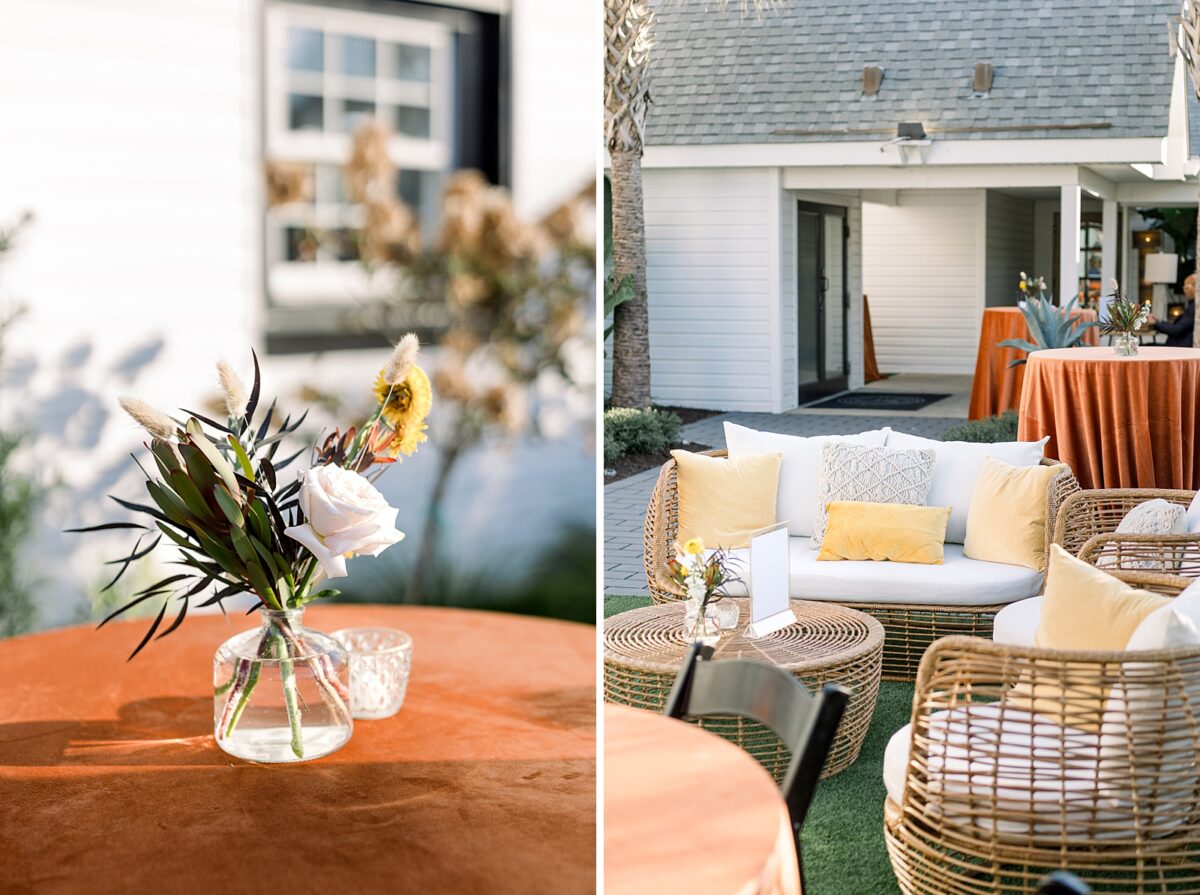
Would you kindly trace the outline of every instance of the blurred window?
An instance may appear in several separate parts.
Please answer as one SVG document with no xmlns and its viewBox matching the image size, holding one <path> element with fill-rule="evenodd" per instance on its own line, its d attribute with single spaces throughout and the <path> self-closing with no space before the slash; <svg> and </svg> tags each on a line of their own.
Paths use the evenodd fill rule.
<svg viewBox="0 0 1200 895">
<path fill-rule="evenodd" d="M 505 183 L 508 133 L 503 1 L 492 10 L 478 0 L 464 0 L 460 9 L 450 0 L 437 4 L 396 0 L 349 9 L 327 2 L 267 2 L 264 38 L 264 156 L 273 164 L 271 201 L 265 212 L 266 332 L 269 351 L 312 350 L 315 345 L 359 344 L 346 334 L 346 311 L 377 300 L 388 288 L 385 275 L 370 273 L 360 260 L 364 210 L 350 200 L 343 172 L 356 130 L 371 120 L 387 129 L 387 152 L 396 169 L 395 195 L 414 212 L 426 240 L 435 238 L 438 229 L 442 186 L 448 173 L 460 168 L 480 169 L 492 182 Z"/>
</svg>

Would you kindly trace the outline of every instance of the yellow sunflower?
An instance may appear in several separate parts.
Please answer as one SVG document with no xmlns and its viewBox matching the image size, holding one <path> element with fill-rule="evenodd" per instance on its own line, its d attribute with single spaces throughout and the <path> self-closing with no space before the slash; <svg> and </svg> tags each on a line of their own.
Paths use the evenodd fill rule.
<svg viewBox="0 0 1200 895">
<path fill-rule="evenodd" d="M 425 420 L 432 408 L 432 390 L 428 376 L 421 367 L 413 365 L 403 380 L 392 386 L 387 380 L 382 369 L 378 375 L 374 385 L 375 398 L 381 403 L 381 419 L 397 434 L 384 451 L 389 456 L 394 457 L 402 453 L 407 456 L 411 456 L 419 444 L 427 440 Z"/>
</svg>

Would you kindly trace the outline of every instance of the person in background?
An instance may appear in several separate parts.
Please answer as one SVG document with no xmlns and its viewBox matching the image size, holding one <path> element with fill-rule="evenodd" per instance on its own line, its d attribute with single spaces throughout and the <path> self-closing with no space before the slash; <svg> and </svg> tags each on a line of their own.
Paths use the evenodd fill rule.
<svg viewBox="0 0 1200 895">
<path fill-rule="evenodd" d="M 1147 321 L 1156 331 L 1168 335 L 1164 345 L 1171 347 L 1193 347 L 1193 334 L 1195 322 L 1196 274 L 1192 273 L 1185 279 L 1183 289 L 1186 301 L 1185 308 L 1181 315 L 1173 320 L 1161 321 L 1151 314 Z"/>
</svg>

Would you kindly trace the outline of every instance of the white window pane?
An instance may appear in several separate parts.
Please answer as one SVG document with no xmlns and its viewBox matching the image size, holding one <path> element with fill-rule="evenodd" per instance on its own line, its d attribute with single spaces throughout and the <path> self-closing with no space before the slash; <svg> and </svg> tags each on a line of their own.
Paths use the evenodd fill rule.
<svg viewBox="0 0 1200 895">
<path fill-rule="evenodd" d="M 349 36 L 343 36 L 341 40 L 342 54 L 342 61 L 341 71 L 345 74 L 371 77 L 375 76 L 376 60 L 376 49 L 374 40 L 368 38 Z"/>
<path fill-rule="evenodd" d="M 396 122 L 397 132 L 405 136 L 420 138 L 430 138 L 430 109 L 412 106 L 399 106 L 397 110 Z"/>
<path fill-rule="evenodd" d="M 322 97 L 314 95 L 290 93 L 288 97 L 289 113 L 289 129 L 294 130 L 321 130 L 324 124 L 323 119 L 323 101 Z"/>
<path fill-rule="evenodd" d="M 285 261 L 297 263 L 311 262 L 316 260 L 317 250 L 317 242 L 306 227 L 289 226 L 284 228 L 283 235 L 285 243 L 284 252 Z"/>
<path fill-rule="evenodd" d="M 324 66 L 323 38 L 322 31 L 293 27 L 288 29 L 287 41 L 288 45 L 288 64 L 290 69 L 300 71 L 322 71 Z"/>
<path fill-rule="evenodd" d="M 404 44 L 393 45 L 393 58 L 394 66 L 390 73 L 395 77 L 402 80 L 429 82 L 431 77 L 431 51 L 430 47 Z"/>
</svg>

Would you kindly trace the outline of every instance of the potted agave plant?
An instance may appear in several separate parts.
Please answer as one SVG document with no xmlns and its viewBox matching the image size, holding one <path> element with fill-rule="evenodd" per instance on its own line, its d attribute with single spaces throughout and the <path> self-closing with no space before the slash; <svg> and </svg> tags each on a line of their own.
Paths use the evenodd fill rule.
<svg viewBox="0 0 1200 895">
<path fill-rule="evenodd" d="M 1000 341 L 997 345 L 1023 351 L 1028 354 L 1039 350 L 1074 347 L 1082 344 L 1087 330 L 1098 325 L 1096 321 L 1076 321 L 1078 299 L 1074 296 L 1066 305 L 1056 306 L 1045 297 L 1046 282 L 1043 276 L 1028 277 L 1023 271 L 1018 286 L 1022 299 L 1019 307 L 1033 341 L 1022 339 L 1008 339 Z M 1007 367 L 1011 368 L 1027 363 L 1027 356 L 1010 360 Z"/>
<path fill-rule="evenodd" d="M 311 449 L 311 465 L 301 474 L 284 473 L 308 448 L 277 459 L 282 442 L 297 431 L 307 414 L 277 421 L 274 401 L 260 416 L 260 369 L 255 355 L 253 386 L 248 390 L 227 363 L 217 364 L 227 412 L 223 423 L 186 409 L 175 419 L 134 398 L 121 398 L 122 408 L 151 435 L 152 472 L 140 464 L 151 504 L 113 498 L 120 506 L 146 517 L 146 522 L 112 522 L 71 531 L 141 530 L 106 590 L 118 582 L 129 567 L 162 549 L 175 548 L 175 563 L 183 569 L 136 593 L 100 625 L 151 599 L 162 599 L 162 606 L 129 659 L 133 658 L 154 638 L 167 636 L 183 622 L 194 600 L 202 607 L 217 605 L 239 593 L 256 596 L 261 627 L 232 637 L 217 649 L 214 659 L 214 729 L 217 745 L 231 755 L 264 763 L 319 758 L 343 746 L 352 735 L 347 654 L 337 640 L 302 626 L 303 609 L 312 601 L 340 593 L 324 583 L 346 575 L 348 557 L 379 554 L 405 537 L 395 526 L 397 512 L 372 484 L 389 465 L 414 452 L 423 440 L 432 400 L 429 378 L 417 362 L 418 340 L 411 334 L 400 341 L 374 384 L 378 407 L 362 425 L 334 431 Z M 173 620 L 162 629 L 169 605 L 178 606 Z"/>
</svg>

